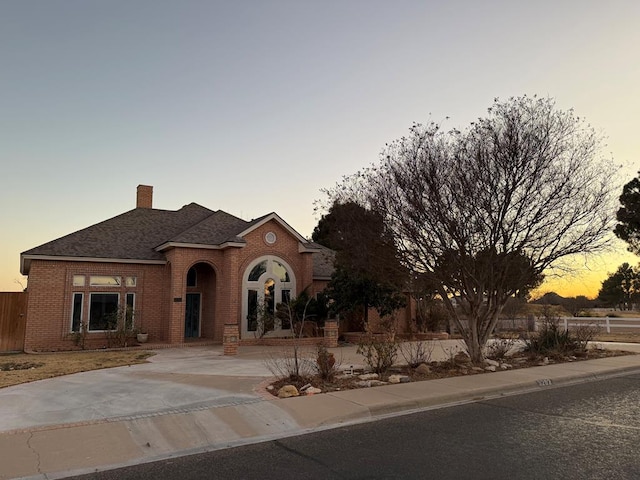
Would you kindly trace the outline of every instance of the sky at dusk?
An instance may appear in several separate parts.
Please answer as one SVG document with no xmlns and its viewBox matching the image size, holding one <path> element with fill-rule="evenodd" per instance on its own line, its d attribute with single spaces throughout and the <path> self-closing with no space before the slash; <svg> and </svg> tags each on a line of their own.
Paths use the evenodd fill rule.
<svg viewBox="0 0 640 480">
<path fill-rule="evenodd" d="M 0 15 L 0 291 L 20 290 L 26 282 L 19 272 L 20 252 L 135 208 L 136 185 L 154 185 L 154 208 L 175 210 L 192 201 L 248 220 L 275 211 L 303 235 L 309 237 L 317 221 L 312 205 L 323 189 L 376 160 L 385 143 L 405 135 L 413 122 L 446 121 L 443 125 L 462 128 L 485 112 L 494 99 L 526 94 L 555 97 L 560 108 L 571 108 L 608 136 L 607 149 L 621 168 L 621 183 L 631 180 L 640 166 L 637 156 L 640 151 L 640 3 L 636 0 L 491 1 L 327 0 L 322 1 L 66 0 L 1 0 Z M 639 263 L 619 241 L 608 256 L 576 260 L 574 275 L 549 282 L 542 288 L 568 295 L 595 295 L 603 278 L 624 261 Z"/>
</svg>

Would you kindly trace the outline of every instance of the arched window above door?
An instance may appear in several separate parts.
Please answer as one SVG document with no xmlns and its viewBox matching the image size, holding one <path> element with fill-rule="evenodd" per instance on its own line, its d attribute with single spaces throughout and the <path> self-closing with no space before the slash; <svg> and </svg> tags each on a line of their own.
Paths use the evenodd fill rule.
<svg viewBox="0 0 640 480">
<path fill-rule="evenodd" d="M 284 260 L 275 256 L 264 256 L 253 261 L 247 268 L 243 276 L 242 311 L 242 333 L 247 334 L 263 335 L 270 332 L 279 333 L 286 333 L 291 329 L 291 325 L 286 319 L 280 320 L 275 317 L 276 306 L 280 303 L 287 303 L 295 294 L 295 277 L 291 268 Z"/>
</svg>

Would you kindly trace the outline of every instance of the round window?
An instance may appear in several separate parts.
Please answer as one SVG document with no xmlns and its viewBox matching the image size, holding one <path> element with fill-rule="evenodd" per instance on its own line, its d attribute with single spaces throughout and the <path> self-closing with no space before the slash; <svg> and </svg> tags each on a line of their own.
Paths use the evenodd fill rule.
<svg viewBox="0 0 640 480">
<path fill-rule="evenodd" d="M 271 245 L 275 243 L 277 238 L 275 233 L 270 231 L 271 232 L 266 233 L 265 238 L 266 243 Z"/>
</svg>

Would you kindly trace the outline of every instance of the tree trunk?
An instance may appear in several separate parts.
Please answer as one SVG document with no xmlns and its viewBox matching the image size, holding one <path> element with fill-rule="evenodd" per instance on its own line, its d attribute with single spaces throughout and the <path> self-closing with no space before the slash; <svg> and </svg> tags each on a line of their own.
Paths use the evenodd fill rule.
<svg viewBox="0 0 640 480">
<path fill-rule="evenodd" d="M 465 340 L 467 346 L 467 350 L 473 365 L 480 366 L 483 364 L 484 358 L 482 351 L 482 347 L 478 341 L 470 338 Z"/>
</svg>

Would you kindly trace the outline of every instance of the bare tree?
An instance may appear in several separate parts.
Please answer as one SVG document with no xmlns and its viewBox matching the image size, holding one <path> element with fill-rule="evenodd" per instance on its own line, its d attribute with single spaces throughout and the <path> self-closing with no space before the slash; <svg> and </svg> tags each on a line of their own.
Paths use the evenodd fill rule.
<svg viewBox="0 0 640 480">
<path fill-rule="evenodd" d="M 484 347 L 495 327 L 507 299 L 537 286 L 542 280 L 542 272 L 571 254 L 598 252 L 608 243 L 615 213 L 611 179 L 617 169 L 610 160 L 601 156 L 602 138 L 572 111 L 559 111 L 551 99 L 520 97 L 503 102 L 496 100 L 486 116 L 473 123 L 463 132 L 457 130 L 443 132 L 437 124 L 413 124 L 409 135 L 385 146 L 380 163 L 345 179 L 328 193 L 331 200 L 354 201 L 382 215 L 406 266 L 431 278 L 438 286 L 438 291 L 456 326 L 462 334 L 473 362 L 482 363 Z"/>
</svg>

